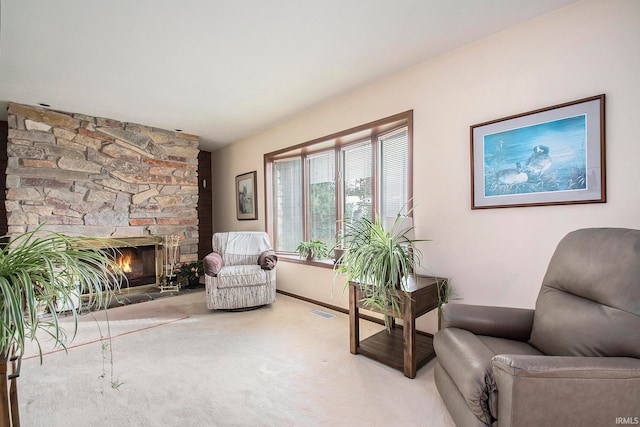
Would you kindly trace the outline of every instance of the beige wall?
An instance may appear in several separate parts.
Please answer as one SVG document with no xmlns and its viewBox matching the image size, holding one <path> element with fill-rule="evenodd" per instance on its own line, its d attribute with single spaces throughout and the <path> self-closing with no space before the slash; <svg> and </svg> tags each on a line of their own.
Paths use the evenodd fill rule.
<svg viewBox="0 0 640 427">
<path fill-rule="evenodd" d="M 637 187 L 640 182 L 639 147 L 640 87 L 637 76 L 640 66 L 640 2 L 633 0 L 601 0 L 580 2 L 473 44 L 364 88 L 295 118 L 279 126 L 215 152 L 214 163 L 215 230 L 264 230 L 264 186 L 263 153 L 310 140 L 410 109 L 414 109 L 414 196 L 419 205 L 415 212 L 416 236 L 433 240 L 422 244 L 424 271 L 450 277 L 461 302 L 533 308 L 542 277 L 556 244 L 567 232 L 581 227 L 604 226 L 640 228 L 640 197 Z M 606 93 L 607 183 L 608 203 L 602 204 L 496 209 L 471 211 L 470 203 L 469 126 L 475 124 L 594 95 Z M 347 297 L 340 291 L 332 292 L 332 271 L 307 266 L 279 263 L 278 288 L 346 307 Z M 252 170 L 258 170 L 259 221 L 235 221 L 234 176 Z M 422 329 L 432 331 L 435 323 L 429 319 L 420 323 Z"/>
</svg>

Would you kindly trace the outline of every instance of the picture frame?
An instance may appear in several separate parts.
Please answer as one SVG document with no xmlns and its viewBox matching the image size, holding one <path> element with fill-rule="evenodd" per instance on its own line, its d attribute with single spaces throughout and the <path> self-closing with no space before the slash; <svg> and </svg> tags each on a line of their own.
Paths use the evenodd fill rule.
<svg viewBox="0 0 640 427">
<path fill-rule="evenodd" d="M 471 154 L 471 209 L 478 209 L 596 203 L 606 203 L 605 144 L 605 94 L 591 97 L 470 126 Z"/>
<path fill-rule="evenodd" d="M 236 176 L 235 180 L 236 194 L 236 211 L 238 220 L 258 220 L 256 191 L 257 185 L 257 171 L 253 171 Z"/>
</svg>

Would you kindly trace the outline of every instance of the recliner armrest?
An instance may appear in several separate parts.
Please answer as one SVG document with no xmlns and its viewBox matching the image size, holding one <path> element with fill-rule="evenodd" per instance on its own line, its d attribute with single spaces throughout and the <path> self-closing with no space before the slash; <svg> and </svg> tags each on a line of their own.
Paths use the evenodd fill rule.
<svg viewBox="0 0 640 427">
<path fill-rule="evenodd" d="M 538 378 L 586 378 L 590 379 L 605 378 L 611 379 L 615 378 L 624 379 L 636 378 L 640 380 L 640 359 L 625 357 L 592 357 L 570 356 L 510 355 L 495 355 L 492 360 L 492 367 L 514 376 Z"/>
<path fill-rule="evenodd" d="M 442 306 L 442 328 L 453 327 L 467 330 L 475 334 L 491 336 L 527 342 L 530 336 L 533 324 L 534 310 L 506 307 L 487 306 L 460 304 L 451 304 L 449 303 Z"/>
<path fill-rule="evenodd" d="M 522 427 L 548 425 L 614 425 L 619 417 L 631 417 L 637 420 L 640 415 L 640 408 L 637 401 L 640 390 L 640 359 L 620 357 L 579 357 L 557 356 L 496 355 L 492 360 L 492 367 L 498 393 L 498 421 L 500 426 L 517 426 Z"/>
</svg>

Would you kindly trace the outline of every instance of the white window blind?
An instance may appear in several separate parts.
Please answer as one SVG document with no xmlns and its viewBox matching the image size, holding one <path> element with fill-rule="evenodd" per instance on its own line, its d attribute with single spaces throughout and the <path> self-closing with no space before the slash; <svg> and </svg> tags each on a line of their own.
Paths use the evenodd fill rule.
<svg viewBox="0 0 640 427">
<path fill-rule="evenodd" d="M 373 219 L 373 200 L 372 183 L 373 173 L 372 144 L 368 142 L 359 145 L 346 147 L 342 151 L 343 163 L 343 202 L 344 210 L 343 217 L 345 222 L 349 222 L 362 217 Z"/>
<path fill-rule="evenodd" d="M 294 252 L 301 241 L 303 241 L 302 200 L 302 171 L 300 158 L 291 158 L 293 159 L 278 160 L 274 162 L 274 177 L 273 181 L 274 187 L 273 191 L 274 197 L 273 204 L 274 204 L 276 227 L 276 251 Z"/>
<path fill-rule="evenodd" d="M 336 226 L 336 187 L 335 164 L 335 151 L 331 151 L 307 157 L 308 171 L 308 204 L 309 220 L 310 240 L 317 240 L 325 242 L 330 248 L 335 244 Z"/>
<path fill-rule="evenodd" d="M 407 128 L 402 128 L 379 137 L 380 161 L 380 214 L 382 218 L 391 217 L 395 217 L 398 213 L 403 214 L 407 214 L 407 207 L 409 188 L 409 145 Z"/>
</svg>

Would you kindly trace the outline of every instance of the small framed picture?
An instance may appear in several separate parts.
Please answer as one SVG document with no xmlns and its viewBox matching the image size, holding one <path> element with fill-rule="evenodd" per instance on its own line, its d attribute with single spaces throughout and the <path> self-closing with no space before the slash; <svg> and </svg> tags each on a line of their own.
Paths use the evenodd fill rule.
<svg viewBox="0 0 640 427">
<path fill-rule="evenodd" d="M 256 181 L 257 183 L 257 172 L 255 171 L 236 176 L 235 180 L 236 188 L 236 195 L 237 201 L 236 205 L 237 217 L 238 220 L 254 220 L 258 219 L 257 212 Z"/>
<path fill-rule="evenodd" d="M 605 94 L 592 97 L 471 126 L 471 208 L 475 209 L 593 203 L 606 203 L 605 170 L 605 119 L 604 112 Z"/>
</svg>

